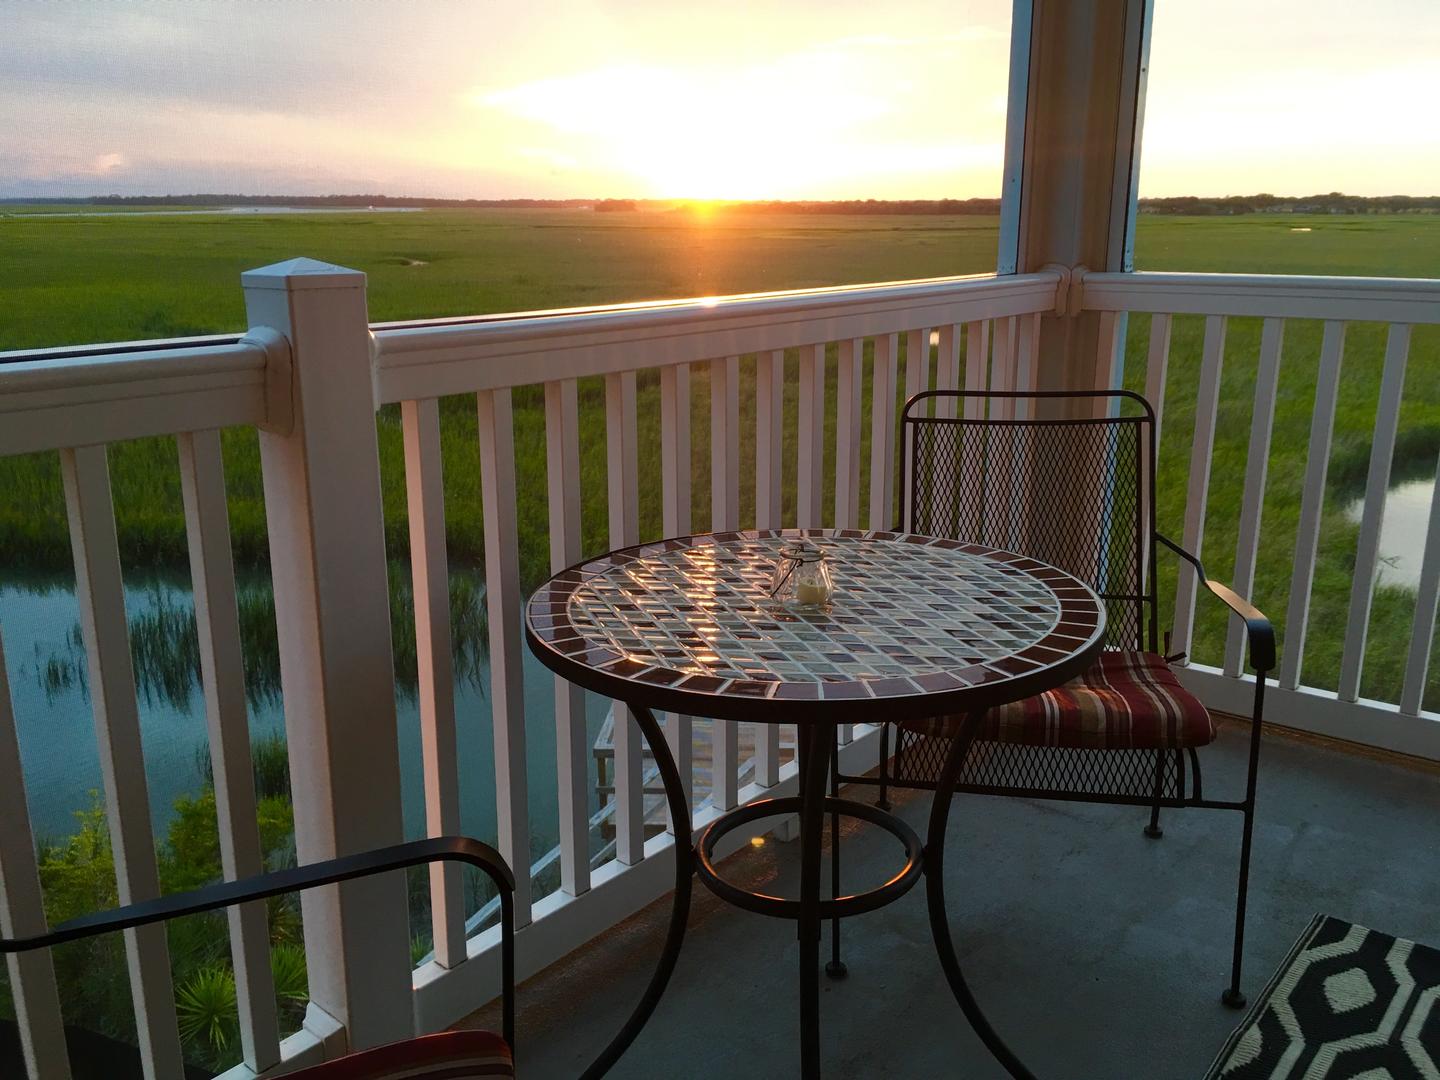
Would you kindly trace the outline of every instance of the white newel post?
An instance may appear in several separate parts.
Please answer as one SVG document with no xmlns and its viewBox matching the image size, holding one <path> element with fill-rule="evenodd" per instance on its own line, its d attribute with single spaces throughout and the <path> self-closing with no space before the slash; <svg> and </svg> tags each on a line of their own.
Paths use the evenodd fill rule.
<svg viewBox="0 0 1440 1080">
<path fill-rule="evenodd" d="M 299 861 L 305 863 L 400 842 L 403 838 L 387 578 L 364 274 L 306 258 L 243 273 L 249 325 L 271 327 L 290 340 L 292 424 L 259 434 Z M 322 1035 L 328 1018 L 345 1026 L 351 1048 L 364 1048 L 413 1034 L 410 950 L 405 879 L 398 873 L 306 893 L 302 900 L 311 1003 L 305 1026 Z"/>
</svg>

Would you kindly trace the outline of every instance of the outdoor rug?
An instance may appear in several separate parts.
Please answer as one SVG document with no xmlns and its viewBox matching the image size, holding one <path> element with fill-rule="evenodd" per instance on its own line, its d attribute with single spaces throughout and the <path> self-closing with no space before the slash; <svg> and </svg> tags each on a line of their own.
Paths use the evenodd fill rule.
<svg viewBox="0 0 1440 1080">
<path fill-rule="evenodd" d="M 1220 1053 L 1205 1080 L 1440 1080 L 1440 951 L 1324 915 L 1317 915 Z"/>
</svg>

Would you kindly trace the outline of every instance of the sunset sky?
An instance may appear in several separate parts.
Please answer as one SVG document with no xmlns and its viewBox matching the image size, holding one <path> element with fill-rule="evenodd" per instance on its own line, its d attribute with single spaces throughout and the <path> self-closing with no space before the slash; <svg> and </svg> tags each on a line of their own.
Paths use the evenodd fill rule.
<svg viewBox="0 0 1440 1080">
<path fill-rule="evenodd" d="M 544 0 L 531 3 L 418 0 L 407 4 L 321 0 L 300 4 L 154 0 L 0 0 L 0 197 L 110 193 L 383 193 L 460 197 L 920 198 L 994 196 L 999 192 L 1011 0 L 790 0 L 786 3 Z M 1420 0 L 1157 0 L 1141 195 L 1346 192 L 1440 194 L 1440 1 Z"/>
</svg>

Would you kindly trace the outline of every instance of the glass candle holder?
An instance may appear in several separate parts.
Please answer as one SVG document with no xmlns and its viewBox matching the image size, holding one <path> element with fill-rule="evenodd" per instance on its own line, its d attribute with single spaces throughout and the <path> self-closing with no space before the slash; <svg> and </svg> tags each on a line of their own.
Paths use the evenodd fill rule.
<svg viewBox="0 0 1440 1080">
<path fill-rule="evenodd" d="M 824 610 L 830 603 L 834 593 L 834 585 L 825 551 L 801 541 L 785 545 L 782 550 L 771 579 L 770 594 L 774 600 L 788 607 L 804 610 Z"/>
</svg>

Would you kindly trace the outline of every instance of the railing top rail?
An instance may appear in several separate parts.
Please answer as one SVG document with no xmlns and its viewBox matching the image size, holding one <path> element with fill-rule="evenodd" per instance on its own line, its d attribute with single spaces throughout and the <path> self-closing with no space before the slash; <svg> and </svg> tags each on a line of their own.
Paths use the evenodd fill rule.
<svg viewBox="0 0 1440 1080">
<path fill-rule="evenodd" d="M 163 339 L 145 339 L 126 342 L 116 342 L 70 345 L 35 349 L 0 351 L 0 365 L 70 359 L 97 359 L 126 356 L 138 353 L 158 353 L 237 344 L 246 338 L 243 333 L 191 336 Z"/>
<path fill-rule="evenodd" d="M 1440 280 L 1431 279 L 1149 272 L 1086 273 L 1081 280 L 1083 310 L 1324 319 L 1412 323 L 1440 323 Z"/>
<path fill-rule="evenodd" d="M 271 414 L 288 411 L 288 395 L 274 401 L 271 389 L 290 352 L 283 337 L 260 330 L 243 338 L 223 337 L 0 354 L 0 456 L 244 424 L 257 425 L 283 418 Z"/>
<path fill-rule="evenodd" d="M 933 279 L 911 282 L 705 298 L 518 318 L 501 318 L 373 328 L 373 343 L 379 399 L 382 403 L 689 362 L 727 356 L 1054 309 L 1063 276 L 1054 270 L 1034 274 Z"/>
</svg>

